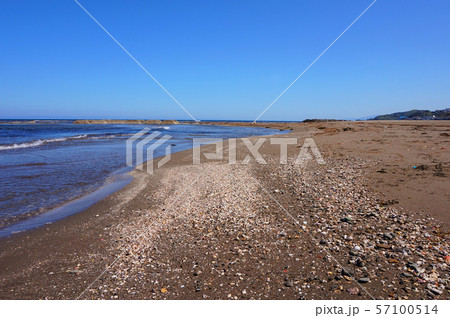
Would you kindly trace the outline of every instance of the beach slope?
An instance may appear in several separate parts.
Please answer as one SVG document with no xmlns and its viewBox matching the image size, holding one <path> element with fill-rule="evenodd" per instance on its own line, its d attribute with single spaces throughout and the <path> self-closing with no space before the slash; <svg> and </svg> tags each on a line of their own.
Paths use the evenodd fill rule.
<svg viewBox="0 0 450 318">
<path fill-rule="evenodd" d="M 286 164 L 279 163 L 280 146 L 267 141 L 259 148 L 266 164 L 252 160 L 247 164 L 241 164 L 250 153 L 242 141 L 237 141 L 237 163 L 230 165 L 227 157 L 223 160 L 202 160 L 201 165 L 193 165 L 193 150 L 173 154 L 171 161 L 152 175 L 137 170 L 132 173 L 135 179 L 131 184 L 83 212 L 47 226 L 0 240 L 0 297 L 4 299 L 327 299 L 444 299 L 448 297 L 449 277 L 448 213 L 449 193 L 449 122 L 425 122 L 351 122 L 263 123 L 256 125 L 292 131 L 276 138 L 298 138 L 298 145 L 288 147 L 288 160 Z M 314 160 L 294 163 L 306 138 L 313 137 L 326 164 L 319 164 Z M 202 152 L 215 152 L 215 145 L 202 146 Z M 229 152 L 229 143 L 224 142 L 224 154 Z M 248 123 L 220 123 L 226 125 L 248 125 Z M 251 137 L 253 145 L 261 137 Z"/>
</svg>

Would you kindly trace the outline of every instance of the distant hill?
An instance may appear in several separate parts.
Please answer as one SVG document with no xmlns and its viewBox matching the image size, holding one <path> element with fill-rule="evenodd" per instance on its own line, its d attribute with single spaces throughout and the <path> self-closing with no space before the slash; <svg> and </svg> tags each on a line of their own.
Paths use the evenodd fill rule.
<svg viewBox="0 0 450 318">
<path fill-rule="evenodd" d="M 429 110 L 416 110 L 416 109 L 404 112 L 400 112 L 389 114 L 376 116 L 370 120 L 450 120 L 450 108 L 447 109 L 431 111 Z"/>
</svg>

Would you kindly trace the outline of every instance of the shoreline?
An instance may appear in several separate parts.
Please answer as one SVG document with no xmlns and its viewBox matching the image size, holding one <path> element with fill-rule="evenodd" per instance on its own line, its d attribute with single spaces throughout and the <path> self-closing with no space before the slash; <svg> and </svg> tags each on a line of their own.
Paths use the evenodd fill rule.
<svg viewBox="0 0 450 318">
<path fill-rule="evenodd" d="M 123 247 L 139 241 L 138 237 L 129 242 L 119 236 L 117 230 L 125 226 L 133 228 L 132 221 L 148 219 L 144 213 L 157 213 L 152 210 L 165 205 L 165 199 L 184 195 L 182 189 L 170 188 L 176 184 L 185 182 L 176 178 L 185 175 L 193 175 L 191 150 L 186 150 L 175 154 L 167 167 L 157 170 L 153 176 L 136 171 L 131 172 L 135 179 L 122 189 L 96 203 L 86 210 L 49 225 L 1 239 L 0 266 L 4 270 L 0 276 L 0 298 L 46 298 L 68 299 L 78 297 L 97 276 L 100 269 L 105 268 L 117 257 L 117 246 Z M 435 170 L 428 162 L 423 165 L 430 167 L 419 171 L 414 169 L 406 182 L 426 181 L 435 188 L 428 190 L 433 193 L 420 193 L 419 189 L 409 188 L 416 198 L 402 197 L 403 193 L 388 184 L 398 182 L 398 174 L 409 165 L 409 161 L 420 158 L 422 147 L 408 158 L 397 159 L 405 161 L 403 165 L 394 166 L 391 161 L 395 156 L 386 155 L 386 149 L 395 153 L 393 148 L 375 140 L 383 140 L 377 130 L 388 131 L 397 129 L 403 134 L 404 129 L 425 126 L 419 130 L 420 136 L 423 129 L 430 129 L 430 125 L 437 135 L 449 129 L 449 125 L 445 123 L 430 123 L 416 122 L 402 123 L 329 122 L 305 124 L 283 123 L 273 123 L 270 128 L 282 127 L 294 131 L 277 137 L 298 137 L 313 136 L 321 151 L 329 157 L 340 158 L 351 156 L 364 160 L 368 158 L 372 161 L 369 171 L 363 171 L 369 179 L 369 187 L 373 193 L 383 188 L 387 209 L 393 207 L 404 208 L 412 219 L 426 218 L 426 212 L 409 210 L 407 204 L 418 205 L 414 201 L 423 197 L 432 197 L 439 187 L 440 182 L 448 185 L 448 178 L 435 176 Z M 149 290 L 146 294 L 139 294 L 138 298 L 172 298 L 181 293 L 179 288 L 171 287 L 169 292 L 162 292 L 164 287 L 158 288 L 147 286 Z M 439 200 L 426 203 L 437 220 L 433 222 L 437 225 L 447 221 L 443 231 L 448 231 L 448 218 Z M 251 166 L 250 171 L 236 170 L 244 175 L 258 176 L 261 183 L 266 178 L 267 172 L 265 167 Z M 448 152 L 443 151 L 430 160 L 439 161 L 443 167 L 441 173 L 446 176 L 448 172 Z M 131 298 L 135 295 L 121 290 L 111 294 L 111 298 Z M 166 230 L 154 229 L 161 240 L 160 244 L 167 244 L 163 238 L 171 231 L 169 226 Z M 270 157 L 275 153 L 273 147 L 263 145 L 260 152 Z M 344 289 L 338 298 L 351 299 L 367 296 L 349 294 Z M 189 299 L 203 298 L 202 294 L 193 289 L 192 293 L 184 294 Z M 255 212 L 261 210 L 261 198 L 255 198 Z M 291 287 L 283 286 L 287 294 L 280 297 L 291 299 L 293 294 L 289 293 Z M 228 165 L 213 165 L 207 169 L 229 169 Z M 100 294 L 90 292 L 82 297 L 102 298 Z M 411 154 L 416 146 L 419 142 L 412 142 L 407 145 Z M 168 196 L 153 195 L 161 192 L 160 188 L 167 189 Z M 421 298 L 430 296 L 425 292 L 411 296 Z M 295 201 L 287 197 L 284 201 L 288 207 Z M 367 135 L 372 135 L 374 141 L 361 141 Z M 233 297 L 248 298 L 240 290 L 238 296 L 233 293 Z M 321 297 L 328 297 L 336 293 L 322 292 Z M 215 291 L 215 298 L 228 298 L 223 295 Z M 209 204 L 210 199 L 205 198 L 197 202 Z M 445 186 L 440 194 L 446 201 Z M 95 282 L 101 286 L 107 277 Z M 241 183 L 248 179 L 237 178 L 236 182 Z M 276 298 L 274 293 L 267 292 L 268 297 Z M 275 183 L 284 180 L 275 176 Z M 233 123 L 228 125 L 242 125 L 250 123 Z M 292 285 L 288 280 L 280 285 Z M 154 275 L 160 275 L 160 271 L 154 270 Z M 179 172 L 179 175 L 170 177 L 174 172 Z M 272 124 L 260 123 L 266 127 Z M 353 136 L 359 130 L 359 137 Z M 384 168 L 386 172 L 376 172 Z M 362 150 L 355 154 L 355 149 Z M 255 193 L 261 192 L 252 188 Z M 159 258 L 156 254 L 152 258 Z M 294 279 L 292 284 L 297 285 Z M 104 296 L 109 295 L 109 290 Z"/>
<path fill-rule="evenodd" d="M 44 212 L 36 214 L 32 216 L 6 226 L 0 229 L 0 240 L 15 234 L 23 233 L 50 224 L 60 221 L 67 217 L 83 211 L 87 209 L 94 204 L 120 190 L 133 181 L 133 178 L 127 173 L 123 173 L 116 176 L 114 180 L 107 181 L 102 185 L 92 191 L 85 194 L 80 197 L 71 200 L 59 206 Z"/>
<path fill-rule="evenodd" d="M 47 207 L 42 207 L 38 210 L 33 211 L 5 218 L 1 223 L 0 235 L 0 239 L 15 234 L 33 229 L 44 225 L 53 223 L 70 215 L 81 212 L 100 200 L 122 188 L 131 181 L 130 178 L 132 178 L 129 174 L 135 167 L 124 166 L 114 171 L 109 172 L 104 178 L 101 183 L 79 195 L 71 198 L 63 200 L 58 204 Z M 147 120 L 143 121 L 133 120 L 120 121 L 116 120 L 99 120 L 95 121 L 89 120 L 79 122 L 78 124 L 97 124 L 97 122 L 104 124 L 115 124 L 119 123 L 134 124 L 142 124 L 155 125 L 154 121 Z M 188 146 L 181 144 L 172 144 L 172 154 L 192 147 L 192 145 Z M 158 127 L 163 124 L 178 124 L 180 123 L 167 120 L 165 121 L 156 123 Z M 273 134 L 277 134 L 278 130 L 273 130 Z M 163 155 L 161 154 L 154 158 L 156 158 Z M 175 150 L 173 146 L 178 146 Z M 71 137 L 59 138 L 66 139 Z"/>
</svg>

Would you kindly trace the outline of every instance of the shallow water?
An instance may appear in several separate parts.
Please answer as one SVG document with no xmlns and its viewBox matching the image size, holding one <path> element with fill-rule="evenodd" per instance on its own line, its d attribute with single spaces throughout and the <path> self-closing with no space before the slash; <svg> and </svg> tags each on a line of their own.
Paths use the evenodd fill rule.
<svg viewBox="0 0 450 318">
<path fill-rule="evenodd" d="M 85 209 L 97 200 L 127 184 L 122 174 L 131 168 L 126 167 L 126 139 L 146 127 L 150 128 L 148 134 L 157 131 L 170 136 L 171 151 L 175 152 L 187 149 L 192 147 L 192 138 L 228 138 L 274 134 L 276 130 L 254 127 L 227 127 L 203 125 L 133 125 L 117 124 L 95 125 L 77 125 L 69 121 L 41 121 L 35 124 L 0 124 L 0 230 L 0 236 L 13 232 L 39 226 L 63 217 L 77 210 Z M 155 150 L 155 156 L 164 155 L 165 147 L 160 147 Z M 90 193 L 94 193 L 83 201 L 67 203 Z M 11 224 L 16 224 L 12 231 Z"/>
</svg>

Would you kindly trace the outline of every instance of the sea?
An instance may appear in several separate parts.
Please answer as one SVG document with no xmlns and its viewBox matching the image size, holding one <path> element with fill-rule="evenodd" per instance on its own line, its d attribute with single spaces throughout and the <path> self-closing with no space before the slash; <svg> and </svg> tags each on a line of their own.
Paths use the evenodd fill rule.
<svg viewBox="0 0 450 318">
<path fill-rule="evenodd" d="M 99 124 L 75 124 L 73 120 L 42 120 L 30 121 L 29 120 L 0 120 L 0 238 L 5 236 L 43 226 L 84 210 L 108 195 L 122 188 L 132 181 L 132 177 L 127 173 L 134 168 L 126 165 L 126 140 L 145 128 L 149 129 L 142 138 L 154 132 L 159 132 L 160 136 L 170 136 L 171 153 L 192 148 L 192 138 L 235 138 L 282 133 L 278 130 L 256 127 L 229 127 L 213 125 L 184 124 L 172 125 Z M 166 147 L 155 148 L 154 157 L 165 155 Z"/>
</svg>

